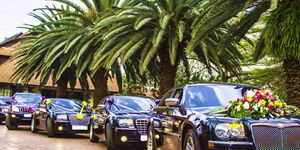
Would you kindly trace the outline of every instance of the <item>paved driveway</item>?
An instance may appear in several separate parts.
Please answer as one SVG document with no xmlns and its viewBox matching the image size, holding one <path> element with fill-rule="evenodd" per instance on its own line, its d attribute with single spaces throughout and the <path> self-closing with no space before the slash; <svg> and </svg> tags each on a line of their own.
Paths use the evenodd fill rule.
<svg viewBox="0 0 300 150">
<path fill-rule="evenodd" d="M 106 150 L 106 146 L 103 142 L 97 143 L 90 143 L 88 138 L 88 134 L 77 135 L 71 136 L 67 136 L 55 138 L 48 138 L 48 136 L 44 133 L 40 133 L 40 132 L 36 134 L 31 133 L 28 128 L 20 127 L 23 129 L 19 130 L 10 131 L 4 126 L 6 125 L 0 125 L 0 150 Z"/>
</svg>

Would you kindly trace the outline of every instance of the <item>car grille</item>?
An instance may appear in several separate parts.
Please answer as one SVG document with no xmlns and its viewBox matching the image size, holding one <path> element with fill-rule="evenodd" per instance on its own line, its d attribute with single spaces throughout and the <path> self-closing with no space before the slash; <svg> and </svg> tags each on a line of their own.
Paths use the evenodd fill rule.
<svg viewBox="0 0 300 150">
<path fill-rule="evenodd" d="M 86 116 L 81 120 L 77 119 L 76 115 L 69 115 L 68 118 L 69 116 L 69 120 L 72 126 L 73 125 L 82 125 L 86 126 L 89 125 L 90 119 L 88 116 Z"/>
<path fill-rule="evenodd" d="M 136 125 L 139 133 L 142 135 L 146 135 L 147 133 L 147 128 L 149 120 L 147 119 L 137 119 L 136 121 Z"/>
<path fill-rule="evenodd" d="M 278 123 L 274 123 L 270 124 L 254 124 L 252 127 L 252 132 L 254 143 L 255 145 L 257 150 L 284 150 L 282 149 L 299 150 L 300 148 L 300 125 L 296 124 L 287 123 L 283 124 Z"/>
</svg>

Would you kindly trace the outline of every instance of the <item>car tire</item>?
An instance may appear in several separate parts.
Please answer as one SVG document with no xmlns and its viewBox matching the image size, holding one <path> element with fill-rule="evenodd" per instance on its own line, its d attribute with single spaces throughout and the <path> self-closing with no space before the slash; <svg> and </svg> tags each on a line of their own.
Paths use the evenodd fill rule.
<svg viewBox="0 0 300 150">
<path fill-rule="evenodd" d="M 10 115 L 8 113 L 8 116 L 6 118 L 6 126 L 8 130 L 16 130 L 18 127 L 18 123 L 17 122 L 12 120 Z"/>
<path fill-rule="evenodd" d="M 93 126 L 91 123 L 90 127 L 89 136 L 90 142 L 95 143 L 97 143 L 99 140 L 99 136 L 98 138 L 95 134 L 94 128 L 93 130 Z"/>
<path fill-rule="evenodd" d="M 154 136 L 154 131 L 150 128 L 152 127 L 149 127 L 147 133 L 148 135 L 146 145 L 147 150 L 156 150 L 156 140 Z"/>
<path fill-rule="evenodd" d="M 189 129 L 185 135 L 184 141 L 183 150 L 200 150 L 202 149 L 200 145 L 200 142 L 197 135 L 196 131 L 192 129 L 190 129 L 190 131 Z"/>
<path fill-rule="evenodd" d="M 56 136 L 56 132 L 55 132 L 51 118 L 47 118 L 46 125 L 47 123 L 47 131 L 48 137 L 55 137 Z"/>
<path fill-rule="evenodd" d="M 113 139 L 115 138 L 113 138 L 113 134 L 112 125 L 111 127 L 110 123 L 107 123 L 105 128 L 105 132 L 106 142 L 107 150 L 116 150 L 117 147 L 116 144 Z"/>
<path fill-rule="evenodd" d="M 37 133 L 38 131 L 37 127 L 36 126 L 36 121 L 33 117 L 32 119 L 31 124 L 31 132 L 33 133 Z"/>
</svg>

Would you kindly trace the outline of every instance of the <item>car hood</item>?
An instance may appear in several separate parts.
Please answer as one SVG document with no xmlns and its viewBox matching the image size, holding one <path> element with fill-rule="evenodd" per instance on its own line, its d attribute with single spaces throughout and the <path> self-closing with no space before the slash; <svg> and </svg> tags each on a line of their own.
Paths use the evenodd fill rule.
<svg viewBox="0 0 300 150">
<path fill-rule="evenodd" d="M 140 112 L 124 111 L 118 111 L 120 112 L 116 112 L 115 114 L 117 117 L 124 118 L 131 118 L 135 119 L 144 118 L 149 118 L 149 111 L 145 112 Z"/>
<path fill-rule="evenodd" d="M 258 119 L 248 118 L 240 119 L 228 117 L 226 114 L 217 114 L 211 112 L 221 107 L 205 107 L 201 108 L 196 108 L 192 109 L 192 112 L 198 116 L 202 116 L 202 120 L 217 122 L 234 122 L 238 120 L 244 123 L 245 125 L 250 126 L 253 124 L 262 123 L 266 123 L 266 124 L 270 123 L 274 124 L 279 123 L 292 123 L 299 124 L 300 126 L 300 119 L 294 118 L 264 118 Z"/>
</svg>

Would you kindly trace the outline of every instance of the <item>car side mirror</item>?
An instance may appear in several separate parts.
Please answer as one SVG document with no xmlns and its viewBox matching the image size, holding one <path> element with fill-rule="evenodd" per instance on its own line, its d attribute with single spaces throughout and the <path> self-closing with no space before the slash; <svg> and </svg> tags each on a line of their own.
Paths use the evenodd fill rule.
<svg viewBox="0 0 300 150">
<path fill-rule="evenodd" d="M 179 102 L 179 99 L 175 98 L 167 98 L 165 101 L 165 105 L 169 107 L 173 107 L 178 106 Z"/>
<path fill-rule="evenodd" d="M 105 105 L 98 105 L 95 110 L 98 111 L 102 111 L 106 109 Z"/>
</svg>

